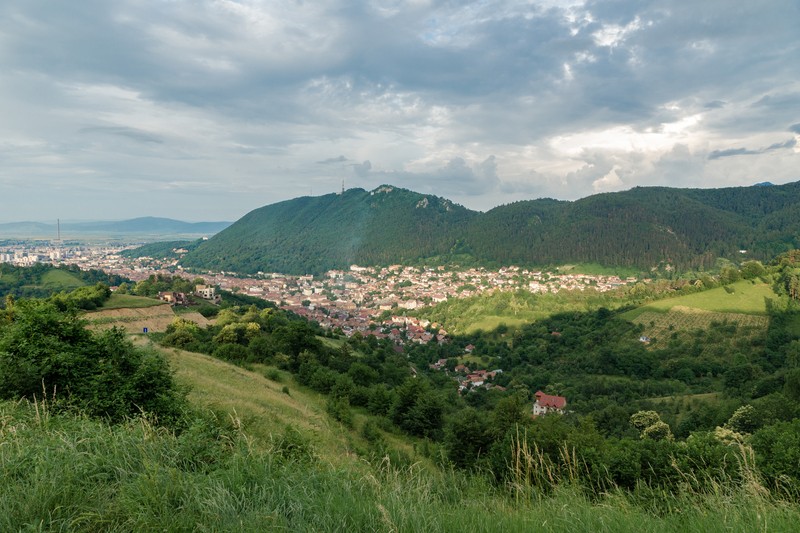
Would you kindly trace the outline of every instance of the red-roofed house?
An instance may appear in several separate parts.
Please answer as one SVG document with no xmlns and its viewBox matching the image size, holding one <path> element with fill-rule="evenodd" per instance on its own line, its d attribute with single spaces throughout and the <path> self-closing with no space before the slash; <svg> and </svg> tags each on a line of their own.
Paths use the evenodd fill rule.
<svg viewBox="0 0 800 533">
<path fill-rule="evenodd" d="M 538 416 L 553 413 L 563 414 L 567 403 L 566 397 L 558 396 L 548 395 L 538 390 L 535 394 L 536 400 L 533 406 L 533 416 Z"/>
</svg>

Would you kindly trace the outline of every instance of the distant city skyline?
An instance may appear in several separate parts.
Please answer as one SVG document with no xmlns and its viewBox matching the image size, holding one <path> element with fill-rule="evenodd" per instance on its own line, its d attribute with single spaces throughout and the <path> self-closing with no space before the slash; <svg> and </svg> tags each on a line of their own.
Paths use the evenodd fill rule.
<svg viewBox="0 0 800 533">
<path fill-rule="evenodd" d="M 546 0 L 453 3 L 430 0 L 323 1 L 292 3 L 245 0 L 48 2 L 44 0 L 7 0 L 0 9 L 0 222 L 32 221 L 123 220 L 150 215 L 185 221 L 234 221 L 255 208 L 296 197 L 340 192 L 341 187 L 372 189 L 384 183 L 442 197 L 479 211 L 512 201 L 548 197 L 568 200 L 640 186 L 707 187 L 746 186 L 765 181 L 779 184 L 800 180 L 800 4 L 794 0 L 773 0 L 745 3 L 716 0 L 693 2 Z"/>
</svg>

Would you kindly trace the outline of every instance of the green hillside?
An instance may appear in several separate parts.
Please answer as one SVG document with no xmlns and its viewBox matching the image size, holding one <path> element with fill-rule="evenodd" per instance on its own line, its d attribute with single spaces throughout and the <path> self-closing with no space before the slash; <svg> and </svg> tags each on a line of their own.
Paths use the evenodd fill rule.
<svg viewBox="0 0 800 533">
<path fill-rule="evenodd" d="M 780 186 L 709 189 L 636 188 L 624 192 L 600 194 L 572 202 L 545 199 L 517 202 L 479 214 L 444 199 L 388 186 L 369 191 L 354 188 L 342 194 L 299 198 L 259 208 L 200 245 L 184 257 L 183 266 L 250 273 L 261 271 L 277 271 L 291 274 L 320 273 L 332 268 L 345 268 L 353 263 L 371 265 L 456 257 L 484 264 L 515 264 L 537 266 L 570 263 L 595 263 L 599 265 L 646 269 L 666 262 L 681 268 L 712 269 L 717 258 L 739 259 L 764 259 L 800 245 L 800 182 Z"/>
<path fill-rule="evenodd" d="M 676 308 L 689 309 L 703 312 L 736 313 L 766 316 L 768 311 L 767 302 L 771 300 L 776 301 L 777 296 L 769 284 L 744 280 L 733 284 L 687 295 L 659 300 L 623 314 L 623 318 L 631 320 L 644 312 L 650 311 L 657 312 L 666 312 Z"/>
<path fill-rule="evenodd" d="M 180 256 L 175 250 L 194 250 L 203 240 L 199 239 L 192 241 L 185 240 L 171 241 L 162 241 L 146 244 L 134 249 L 122 251 L 120 255 L 127 257 L 142 257 L 175 258 Z"/>
<path fill-rule="evenodd" d="M 76 266 L 68 266 L 58 267 L 46 264 L 37 264 L 30 267 L 18 267 L 4 263 L 0 263 L 0 300 L 9 295 L 16 297 L 47 297 L 63 291 L 70 291 L 79 287 L 95 284 L 99 282 L 109 285 L 118 285 L 126 280 L 120 276 L 110 275 L 98 270 L 92 270 L 84 271 Z"/>
<path fill-rule="evenodd" d="M 57 301 L 18 300 L 0 313 L 0 505 L 0 531 L 70 531 L 530 531 L 794 531 L 800 512 L 800 371 L 797 367 L 800 337 L 791 327 L 800 314 L 789 295 L 783 308 L 770 308 L 768 330 L 745 337 L 731 323 L 704 329 L 655 349 L 640 340 L 641 329 L 607 308 L 554 314 L 518 329 L 454 337 L 451 343 L 406 346 L 402 354 L 387 339 L 337 336 L 282 310 L 247 306 L 226 308 L 208 328 L 176 318 L 164 334 L 128 339 L 120 329 L 92 332 L 71 308 Z M 472 388 L 458 393 L 455 366 L 469 342 L 472 371 L 493 369 L 488 388 L 473 382 Z M 532 417 L 533 391 L 565 396 L 566 412 Z M 754 302 L 764 293 L 762 283 L 729 285 L 754 314 L 762 319 Z M 702 298 L 675 301 L 716 308 L 725 296 L 708 291 Z M 773 268 L 792 273 L 797 255 L 787 254 Z M 450 370 L 431 364 L 445 359 Z"/>
<path fill-rule="evenodd" d="M 453 247 L 458 229 L 477 214 L 447 200 L 386 186 L 370 192 L 353 188 L 340 195 L 332 194 L 319 197 L 305 197 L 264 207 L 251 212 L 222 232 L 203 243 L 185 257 L 182 263 L 187 266 L 252 273 L 259 271 L 275 271 L 289 273 L 319 273 L 332 268 L 342 268 L 354 263 L 373 264 L 408 261 L 449 253 Z"/>
</svg>

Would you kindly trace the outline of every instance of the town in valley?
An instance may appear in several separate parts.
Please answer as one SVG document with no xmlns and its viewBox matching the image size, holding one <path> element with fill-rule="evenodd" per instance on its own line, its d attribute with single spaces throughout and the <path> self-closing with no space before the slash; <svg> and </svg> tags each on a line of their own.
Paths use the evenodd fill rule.
<svg viewBox="0 0 800 533">
<path fill-rule="evenodd" d="M 82 270 L 96 269 L 138 282 L 153 276 L 178 276 L 194 280 L 203 279 L 202 297 L 212 299 L 216 296 L 209 287 L 248 295 L 270 301 L 280 307 L 317 322 L 326 329 L 339 329 L 348 337 L 356 333 L 390 339 L 399 344 L 406 342 L 446 342 L 449 332 L 425 319 L 413 316 L 415 310 L 451 300 L 499 291 L 503 292 L 528 291 L 532 293 L 557 293 L 561 291 L 611 291 L 643 281 L 633 277 L 627 277 L 560 272 L 557 268 L 546 271 L 509 266 L 493 269 L 482 268 L 436 267 L 394 265 L 378 267 L 351 265 L 347 270 L 331 270 L 320 276 L 260 272 L 251 277 L 232 272 L 190 271 L 181 266 L 180 259 L 132 258 L 124 257 L 121 253 L 135 245 L 117 243 L 111 244 L 69 243 L 33 241 L 7 241 L 0 244 L 0 261 L 20 266 L 48 263 L 56 265 L 78 265 Z M 177 305 L 187 300 L 179 295 L 162 295 L 164 300 Z"/>
</svg>

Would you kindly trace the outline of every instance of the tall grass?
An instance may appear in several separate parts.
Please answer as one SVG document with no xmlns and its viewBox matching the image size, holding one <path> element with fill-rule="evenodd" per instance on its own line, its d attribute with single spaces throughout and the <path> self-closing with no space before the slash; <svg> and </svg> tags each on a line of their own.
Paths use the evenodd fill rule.
<svg viewBox="0 0 800 533">
<path fill-rule="evenodd" d="M 197 415 L 184 431 L 177 435 L 158 428 L 145 419 L 135 419 L 114 427 L 77 415 L 50 412 L 45 401 L 37 404 L 0 402 L 0 531 L 443 531 L 793 531 L 800 517 L 797 506 L 775 501 L 758 488 L 758 479 L 702 492 L 689 489 L 677 494 L 653 492 L 645 505 L 623 491 L 613 489 L 592 500 L 569 479 L 580 474 L 580 465 L 566 449 L 564 458 L 572 467 L 556 471 L 533 450 L 519 446 L 513 487 L 498 486 L 482 475 L 468 475 L 452 470 L 435 472 L 417 465 L 398 467 L 386 459 L 356 470 L 321 461 L 312 443 L 289 431 L 276 435 L 266 452 L 251 445 L 236 419 Z M 659 506 L 651 505 L 654 497 L 660 500 Z"/>
</svg>

